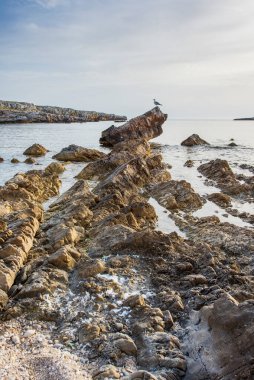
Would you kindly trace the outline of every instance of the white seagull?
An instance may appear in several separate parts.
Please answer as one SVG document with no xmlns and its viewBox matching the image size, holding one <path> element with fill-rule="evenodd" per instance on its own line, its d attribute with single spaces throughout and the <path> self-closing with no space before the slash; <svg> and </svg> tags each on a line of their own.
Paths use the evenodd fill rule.
<svg viewBox="0 0 254 380">
<path fill-rule="evenodd" d="M 161 104 L 157 101 L 155 100 L 157 99 L 153 99 L 155 106 L 162 106 L 162 104 Z"/>
</svg>

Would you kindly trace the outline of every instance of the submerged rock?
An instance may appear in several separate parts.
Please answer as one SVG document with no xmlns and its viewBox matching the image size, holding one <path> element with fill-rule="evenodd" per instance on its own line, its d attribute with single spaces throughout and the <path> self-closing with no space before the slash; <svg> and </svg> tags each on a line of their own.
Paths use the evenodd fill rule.
<svg viewBox="0 0 254 380">
<path fill-rule="evenodd" d="M 24 163 L 29 164 L 35 164 L 36 162 L 36 160 L 34 158 L 30 157 L 28 157 L 24 162 Z"/>
<path fill-rule="evenodd" d="M 122 141 L 134 139 L 138 139 L 149 140 L 154 138 L 162 134 L 162 124 L 167 120 L 167 115 L 161 112 L 160 107 L 156 107 L 151 110 L 140 116 L 133 118 L 123 125 L 119 127 L 112 126 L 106 130 L 102 132 L 102 135 L 100 139 L 100 143 L 105 146 L 113 146 L 118 143 Z"/>
<path fill-rule="evenodd" d="M 60 152 L 51 158 L 56 159 L 62 161 L 83 162 L 95 161 L 104 157 L 105 155 L 104 153 L 99 151 L 95 149 L 90 149 L 79 146 L 72 144 L 65 148 Z"/>
<path fill-rule="evenodd" d="M 186 139 L 187 140 L 182 141 L 181 145 L 191 147 L 191 146 L 202 145 L 211 145 L 200 137 L 198 134 L 194 134 L 192 135 Z"/>
<path fill-rule="evenodd" d="M 33 145 L 26 149 L 23 154 L 25 155 L 34 156 L 43 156 L 49 151 L 41 145 L 39 144 L 33 144 Z"/>
<path fill-rule="evenodd" d="M 11 163 L 17 164 L 15 163 L 20 163 L 20 161 L 18 159 L 14 158 L 12 158 L 11 161 Z"/>
</svg>

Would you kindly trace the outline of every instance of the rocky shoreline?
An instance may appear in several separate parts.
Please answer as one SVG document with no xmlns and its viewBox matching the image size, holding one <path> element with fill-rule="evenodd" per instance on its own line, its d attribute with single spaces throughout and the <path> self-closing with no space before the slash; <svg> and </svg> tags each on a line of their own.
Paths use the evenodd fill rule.
<svg viewBox="0 0 254 380">
<path fill-rule="evenodd" d="M 150 144 L 149 140 L 161 134 L 167 116 L 156 107 L 143 115 L 129 121 L 119 128 L 111 127 L 102 133 L 100 143 L 111 148 L 108 154 L 92 149 L 71 145 L 54 156 L 56 160 L 43 170 L 34 170 L 18 174 L 0 188 L 0 303 L 1 307 L 0 340 L 0 378 L 35 379 L 56 379 L 193 380 L 213 380 L 254 379 L 254 264 L 253 260 L 254 244 L 253 217 L 249 215 L 237 215 L 248 222 L 246 228 L 223 222 L 216 216 L 198 217 L 193 215 L 209 201 L 221 205 L 228 213 L 235 198 L 249 203 L 254 201 L 254 178 L 236 175 L 225 160 L 214 160 L 198 166 L 198 171 L 207 178 L 207 186 L 214 182 L 218 191 L 205 197 L 197 193 L 186 180 L 174 180 L 156 145 Z M 55 200 L 61 185 L 60 176 L 67 162 L 86 162 L 73 186 Z M 166 212 L 178 232 L 164 233 L 157 229 L 158 216 L 155 201 Z M 47 150 L 37 144 L 27 150 L 29 155 L 47 154 Z M 208 144 L 196 135 L 192 135 L 182 145 Z M 48 199 L 54 199 L 46 212 L 42 205 Z M 6 363 L 6 355 L 10 356 L 10 362 Z"/>
<path fill-rule="evenodd" d="M 65 108 L 50 106 L 37 106 L 32 103 L 4 101 L 0 100 L 0 124 L 17 123 L 63 123 L 86 122 L 109 121 L 122 122 L 127 120 L 126 116 L 123 116 L 92 111 L 82 111 L 76 110 L 69 108 Z"/>
</svg>

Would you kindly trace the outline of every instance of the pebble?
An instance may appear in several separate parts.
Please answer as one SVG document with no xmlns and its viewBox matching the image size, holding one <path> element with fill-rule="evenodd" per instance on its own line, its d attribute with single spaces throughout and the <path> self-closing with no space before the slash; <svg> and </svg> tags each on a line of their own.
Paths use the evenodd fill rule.
<svg viewBox="0 0 254 380">
<path fill-rule="evenodd" d="M 21 343 L 20 339 L 18 335 L 14 335 L 11 337 L 11 341 L 16 345 Z"/>
<path fill-rule="evenodd" d="M 32 330 L 26 330 L 23 336 L 26 338 L 30 337 L 36 333 L 36 331 L 31 329 Z"/>
</svg>

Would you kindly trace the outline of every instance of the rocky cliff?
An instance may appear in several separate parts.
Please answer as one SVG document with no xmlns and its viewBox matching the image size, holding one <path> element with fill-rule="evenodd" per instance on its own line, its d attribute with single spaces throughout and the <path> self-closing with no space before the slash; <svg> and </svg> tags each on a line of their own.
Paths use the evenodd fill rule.
<svg viewBox="0 0 254 380">
<path fill-rule="evenodd" d="M 2 101 L 0 99 L 0 123 L 67 123 L 80 122 L 103 121 L 107 120 L 118 121 L 126 121 L 126 117 L 113 114 L 110 114 L 92 111 L 82 111 L 76 110 L 69 108 L 65 108 L 49 106 L 38 106 L 31 103 L 20 102 Z"/>
</svg>

